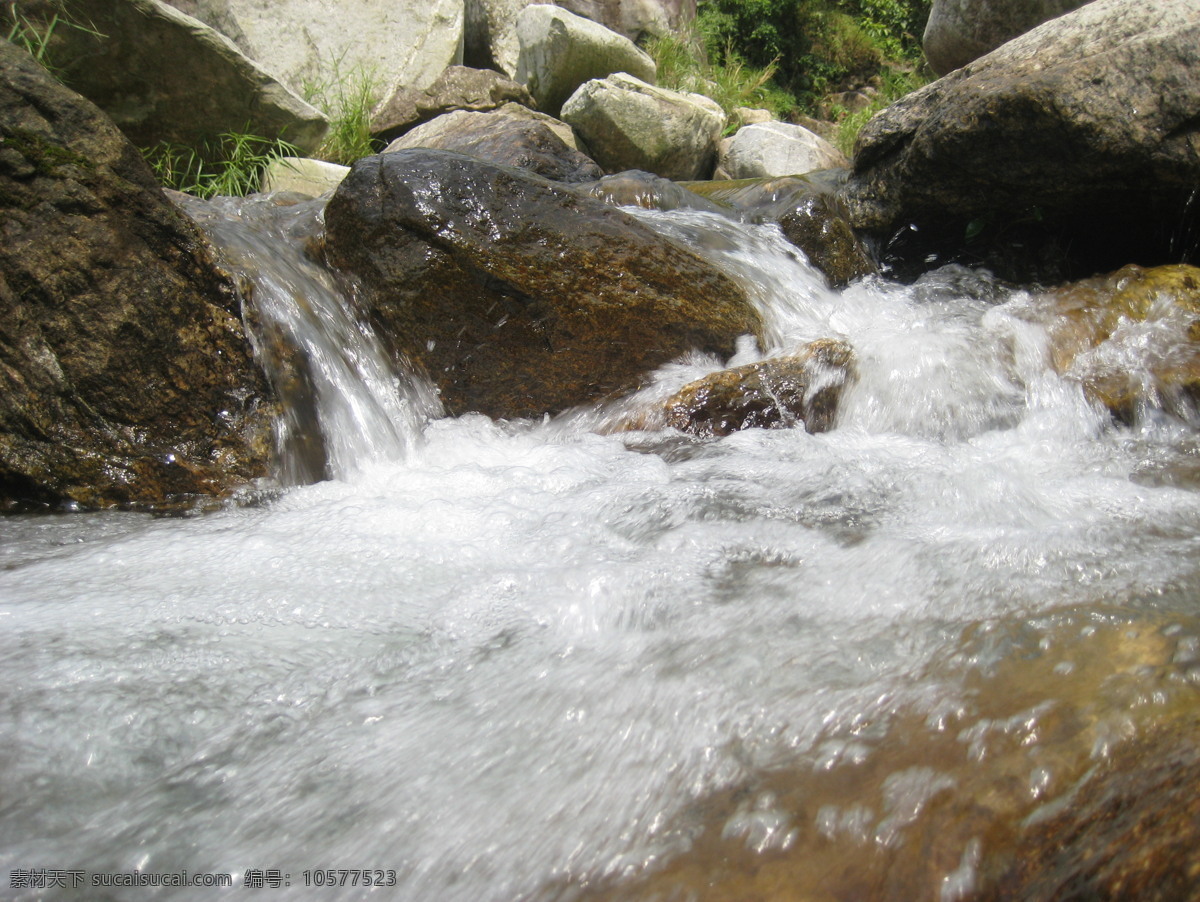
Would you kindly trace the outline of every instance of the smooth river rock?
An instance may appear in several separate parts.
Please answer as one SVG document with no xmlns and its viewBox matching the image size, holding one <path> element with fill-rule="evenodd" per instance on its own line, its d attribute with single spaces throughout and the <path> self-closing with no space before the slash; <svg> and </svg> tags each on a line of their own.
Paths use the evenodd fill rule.
<svg viewBox="0 0 1200 902">
<path fill-rule="evenodd" d="M 97 108 L 57 83 L 22 50 L 0 41 L 0 349 L 0 509 L 32 505 L 170 507 L 228 493 L 244 482 L 269 474 L 272 460 L 273 397 L 251 355 L 234 288 L 215 266 L 211 251 L 190 221 L 169 202 L 136 149 Z"/>
<path fill-rule="evenodd" d="M 1088 0 L 933 0 L 923 37 L 922 45 L 926 59 L 935 73 L 942 75 L 967 64 L 1046 21 L 1082 6 Z"/>
<path fill-rule="evenodd" d="M 325 253 L 330 264 L 358 281 L 363 309 L 394 353 L 403 356 L 432 376 L 450 413 L 478 411 L 497 417 L 537 417 L 635 389 L 653 369 L 693 349 L 729 357 L 740 334 L 759 335 L 762 323 L 742 289 L 727 276 L 682 247 L 664 239 L 626 213 L 531 174 L 452 153 L 417 149 L 371 156 L 357 162 L 326 208 Z"/>
</svg>

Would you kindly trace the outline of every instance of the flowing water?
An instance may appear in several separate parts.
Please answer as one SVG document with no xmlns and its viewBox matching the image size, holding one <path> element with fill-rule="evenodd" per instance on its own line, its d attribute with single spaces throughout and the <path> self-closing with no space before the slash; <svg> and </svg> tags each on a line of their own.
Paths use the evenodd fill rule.
<svg viewBox="0 0 1200 902">
<path fill-rule="evenodd" d="M 872 279 L 835 294 L 776 233 L 690 212 L 638 215 L 748 282 L 765 316 L 774 354 L 815 338 L 844 337 L 859 359 L 833 431 L 751 430 L 717 440 L 607 429 L 621 410 L 582 410 L 538 423 L 443 417 L 429 389 L 389 364 L 336 288 L 295 249 L 312 230 L 314 208 L 257 201 L 204 214 L 232 266 L 251 271 L 259 332 L 296 346 L 314 402 L 280 426 L 294 481 L 314 464 L 296 434 L 320 429 L 324 482 L 262 489 L 258 502 L 180 519 L 118 512 L 0 519 L 0 897 L 181 900 L 222 898 L 463 900 L 968 898 L 1023 827 L 1060 810 L 1113 748 L 1193 712 L 1200 678 L 1200 454 L 1195 426 L 1147 408 L 1135 427 L 1117 426 L 1072 381 L 1048 370 L 1045 331 L 1024 314 L 1030 299 L 969 270 L 945 269 L 908 288 Z M 28 869 L 71 869 L 84 873 L 226 874 L 269 889 L 15 889 Z M 643 404 L 726 362 L 696 357 L 663 368 L 644 392 Z M 364 888 L 354 869 L 378 870 L 391 886 Z M 748 342 L 733 363 L 758 359 Z"/>
</svg>

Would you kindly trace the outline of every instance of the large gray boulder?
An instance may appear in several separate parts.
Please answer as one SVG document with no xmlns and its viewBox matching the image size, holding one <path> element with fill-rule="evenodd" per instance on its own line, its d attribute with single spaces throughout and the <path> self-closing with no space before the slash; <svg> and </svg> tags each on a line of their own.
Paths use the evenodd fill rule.
<svg viewBox="0 0 1200 902">
<path fill-rule="evenodd" d="M 392 141 L 411 129 L 440 115 L 459 110 L 480 112 L 492 110 L 511 103 L 532 107 L 535 103 L 528 91 L 521 85 L 494 71 L 475 69 L 463 66 L 450 66 L 433 83 L 424 89 L 402 87 L 380 102 L 371 113 L 371 136 L 384 141 Z"/>
<path fill-rule="evenodd" d="M 522 9 L 542 0 L 467 0 L 464 60 L 469 65 L 481 68 L 493 68 L 510 75 L 515 75 L 519 48 L 515 25 Z M 696 0 L 563 0 L 557 5 L 579 16 L 598 23 L 636 43 L 648 35 L 676 32 L 696 16 Z"/>
<path fill-rule="evenodd" d="M 170 0 L 177 5 L 234 39 L 243 50 L 297 93 L 314 86 L 325 87 L 339 80 L 364 75 L 376 81 L 383 92 L 390 93 L 398 84 L 422 88 L 432 83 L 447 66 L 462 63 L 465 12 L 463 0 L 397 0 L 383 4 L 372 0 L 340 0 L 334 5 L 325 0 Z"/>
<path fill-rule="evenodd" d="M 718 168 L 724 176 L 731 179 L 764 178 L 804 174 L 816 170 L 846 167 L 848 162 L 842 153 L 829 142 L 802 126 L 779 122 L 767 122 L 745 126 L 719 144 Z"/>
<path fill-rule="evenodd" d="M 934 0 L 923 36 L 923 49 L 930 67 L 939 75 L 945 74 L 986 54 L 1046 21 L 1082 6 L 1088 0 Z"/>
<path fill-rule="evenodd" d="M 496 417 L 539 416 L 636 388 L 659 366 L 694 349 L 728 357 L 743 333 L 761 337 L 762 323 L 742 288 L 718 269 L 622 211 L 521 170 L 491 165 L 462 155 L 428 150 L 408 150 L 368 157 L 356 163 L 326 208 L 325 247 L 330 263 L 358 279 L 362 306 L 391 350 L 429 373 L 450 413 L 480 411 Z"/>
<path fill-rule="evenodd" d="M 726 118 L 720 107 L 709 98 L 696 94 L 685 94 L 656 87 L 625 73 L 586 82 L 564 105 L 560 118 L 576 129 L 591 150 L 592 157 L 608 172 L 639 169 L 670 179 L 687 180 L 705 177 L 712 172 L 717 146 Z"/>
<path fill-rule="evenodd" d="M 516 25 L 519 48 L 515 79 L 527 87 L 541 111 L 557 116 L 564 102 L 585 82 L 623 71 L 651 84 L 657 79 L 655 62 L 628 39 L 600 25 L 554 6 L 539 4 L 522 9 Z"/>
<path fill-rule="evenodd" d="M 548 116 L 515 104 L 507 104 L 497 110 L 484 112 L 460 111 L 445 114 L 406 133 L 387 146 L 385 153 L 415 148 L 445 150 L 464 154 L 500 165 L 516 167 L 556 181 L 583 182 L 598 179 L 604 174 L 599 166 L 579 149 L 570 127 Z"/>
<path fill-rule="evenodd" d="M 0 510 L 28 504 L 163 507 L 193 504 L 198 497 L 226 495 L 245 482 L 270 474 L 275 402 L 250 350 L 233 284 L 218 270 L 210 250 L 192 223 L 168 200 L 138 152 L 96 107 L 57 83 L 23 51 L 0 40 L 0 370 Z"/>
<path fill-rule="evenodd" d="M 147 148 L 163 141 L 199 150 L 206 142 L 215 145 L 223 133 L 252 133 L 269 139 L 282 138 L 306 153 L 317 148 L 327 129 L 326 118 L 240 52 L 231 41 L 203 23 L 158 0 L 78 0 L 69 7 L 75 21 L 88 23 L 89 29 L 61 26 L 53 28 L 49 49 L 59 79 L 103 109 L 134 144 Z M 23 7 L 23 13 L 46 23 L 61 10 L 57 2 L 36 2 Z"/>
<path fill-rule="evenodd" d="M 1163 262 L 1186 212 L 1187 201 L 1200 181 L 1200 10 L 1192 0 L 1151 0 L 1136 4 L 1115 0 L 1098 0 L 1045 24 L 896 103 L 870 121 L 858 137 L 852 178 L 845 195 L 854 224 L 886 238 L 912 223 L 927 235 L 988 238 L 1027 223 L 1054 230 L 1070 253 L 1100 253 L 1093 271 L 1115 268 L 1136 258 L 1144 263 Z"/>
</svg>

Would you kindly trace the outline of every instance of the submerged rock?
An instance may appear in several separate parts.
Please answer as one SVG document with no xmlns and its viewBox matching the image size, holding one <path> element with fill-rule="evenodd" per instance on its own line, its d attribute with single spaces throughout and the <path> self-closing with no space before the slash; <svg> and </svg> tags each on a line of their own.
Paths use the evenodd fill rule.
<svg viewBox="0 0 1200 902">
<path fill-rule="evenodd" d="M 839 340 L 821 340 L 809 344 L 796 354 L 716 372 L 683 387 L 662 405 L 663 424 L 691 434 L 703 436 L 723 436 L 748 428 L 772 428 L 800 426 L 812 434 L 832 429 L 842 389 L 853 376 L 854 354 L 849 345 Z"/>
<path fill-rule="evenodd" d="M 705 198 L 676 182 L 639 170 L 632 170 L 606 176 L 593 183 L 579 185 L 576 190 L 615 206 L 634 206 L 656 210 L 696 209 L 717 213 L 727 212 L 724 207 Z"/>
<path fill-rule="evenodd" d="M 156 507 L 185 503 L 200 495 L 222 495 L 245 481 L 269 474 L 274 409 L 264 377 L 252 359 L 233 286 L 217 271 L 209 249 L 192 224 L 168 201 L 138 152 L 97 108 L 58 84 L 22 50 L 0 41 L 0 369 L 0 508 L 32 503 Z"/>
<path fill-rule="evenodd" d="M 634 389 L 655 368 L 692 349 L 729 356 L 739 335 L 760 333 L 761 322 L 742 289 L 720 271 L 617 209 L 530 174 L 443 151 L 408 150 L 366 158 L 356 164 L 326 209 L 326 254 L 332 265 L 358 279 L 365 310 L 391 349 L 429 372 L 451 414 L 475 410 L 497 417 L 538 416 Z"/>
<path fill-rule="evenodd" d="M 1111 274 L 1066 285 L 1034 298 L 1030 308 L 1033 318 L 1046 324 L 1051 335 L 1050 362 L 1056 371 L 1082 383 L 1087 393 L 1126 421 L 1134 420 L 1141 407 L 1148 406 L 1194 416 L 1194 405 L 1200 401 L 1200 268 L 1181 264 L 1147 269 L 1131 265 Z"/>
<path fill-rule="evenodd" d="M 915 224 L 907 255 L 918 264 L 933 252 L 947 262 L 976 246 L 980 257 L 999 246 L 1019 245 L 1018 261 L 1054 241 L 1065 259 L 1055 280 L 1110 270 L 1135 260 L 1145 265 L 1178 261 L 1195 247 L 1181 245 L 1190 216 L 1188 202 L 1200 180 L 1200 119 L 1200 21 L 1192 0 L 1153 0 L 1135 4 L 1120 0 L 1097 0 L 1039 27 L 903 99 L 873 118 L 858 136 L 852 179 L 845 192 L 854 224 L 886 240 Z M 1006 273 L 993 267 L 1001 277 L 1031 280 L 1018 270 Z"/>
<path fill-rule="evenodd" d="M 579 150 L 570 127 L 550 117 L 510 102 L 496 110 L 485 112 L 455 111 L 436 118 L 406 133 L 387 146 L 386 153 L 415 148 L 442 150 L 465 154 L 490 163 L 519 168 L 556 181 L 580 182 L 598 179 L 604 174 L 596 162 Z"/>
</svg>

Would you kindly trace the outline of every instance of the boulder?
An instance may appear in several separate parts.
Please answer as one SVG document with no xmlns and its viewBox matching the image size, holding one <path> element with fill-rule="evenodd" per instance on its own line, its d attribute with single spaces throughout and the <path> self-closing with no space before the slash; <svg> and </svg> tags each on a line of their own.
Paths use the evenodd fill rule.
<svg viewBox="0 0 1200 902">
<path fill-rule="evenodd" d="M 376 81 L 387 95 L 400 85 L 422 88 L 432 83 L 447 66 L 462 63 L 465 12 L 463 0 L 379 3 L 372 0 L 341 0 L 335 5 L 323 0 L 172 0 L 173 4 L 190 12 L 236 41 L 243 51 L 296 92 L 363 74 Z"/>
<path fill-rule="evenodd" d="M 499 110 L 488 112 L 456 111 L 437 118 L 404 134 L 385 149 L 385 153 L 414 148 L 423 148 L 452 151 L 497 164 L 519 168 L 556 181 L 569 182 L 593 181 L 604 174 L 595 162 L 578 150 L 570 128 L 547 116 L 514 104 L 509 104 Z"/>
<path fill-rule="evenodd" d="M 516 31 L 520 47 L 515 78 L 529 89 L 539 109 L 556 117 L 565 101 L 585 82 L 620 72 L 627 73 L 650 83 L 656 80 L 655 62 L 628 39 L 600 25 L 554 6 L 539 4 L 523 8 L 517 21 Z"/>
<path fill-rule="evenodd" d="M 819 340 L 811 343 L 795 354 L 716 372 L 685 386 L 664 402 L 657 416 L 652 415 L 642 429 L 661 416 L 662 424 L 690 434 L 702 436 L 723 436 L 749 428 L 787 428 L 799 425 L 812 434 L 832 429 L 841 392 L 854 375 L 854 354 L 848 344 L 838 340 Z"/>
<path fill-rule="evenodd" d="M 740 219 L 748 222 L 777 224 L 787 239 L 804 253 L 812 265 L 823 273 L 833 287 L 843 287 L 853 281 L 876 272 L 877 268 L 867 248 L 851 226 L 845 207 L 836 194 L 842 182 L 835 171 L 823 171 L 800 177 L 693 183 L 688 186 L 690 190 L 733 210 Z"/>
<path fill-rule="evenodd" d="M 349 167 L 310 158 L 283 157 L 272 160 L 264 170 L 261 187 L 262 192 L 293 192 L 318 197 L 335 189 L 349 171 Z"/>
<path fill-rule="evenodd" d="M 202 154 L 206 145 L 215 147 L 224 133 L 251 133 L 269 139 L 282 138 L 306 153 L 317 148 L 328 126 L 321 113 L 298 98 L 261 67 L 244 56 L 228 39 L 197 20 L 158 0 L 81 0 L 70 9 L 88 28 L 54 27 L 49 48 L 59 80 L 103 109 L 135 145 L 148 148 L 162 141 L 191 148 Z M 31 4 L 25 13 L 46 22 L 59 11 L 54 2 Z"/>
<path fill-rule="evenodd" d="M 270 391 L 251 355 L 233 285 L 217 270 L 210 250 L 189 220 L 169 202 L 140 155 L 99 109 L 57 83 L 23 51 L 0 41 L 0 330 L 0 508 L 31 504 L 162 507 L 191 503 L 199 496 L 227 494 L 246 481 L 270 474 L 274 405 Z"/>
<path fill-rule="evenodd" d="M 625 73 L 586 82 L 563 106 L 561 118 L 575 128 L 590 148 L 592 157 L 608 172 L 638 169 L 678 181 L 701 178 L 711 173 L 717 145 L 726 118 L 718 104 L 701 95 L 680 93 L 656 87 Z"/>
<path fill-rule="evenodd" d="M 743 290 L 724 273 L 619 210 L 528 173 L 443 151 L 407 150 L 365 158 L 356 163 L 326 208 L 325 254 L 331 265 L 358 280 L 364 311 L 390 348 L 430 374 L 451 414 L 475 410 L 497 417 L 537 417 L 636 388 L 654 368 L 692 350 L 728 356 L 734 352 L 739 335 L 761 333 L 761 322 Z"/>
<path fill-rule="evenodd" d="M 415 127 L 440 115 L 459 110 L 480 112 L 496 109 L 511 102 L 532 108 L 534 102 L 528 91 L 521 85 L 493 71 L 474 69 L 463 66 L 450 66 L 426 89 L 401 87 L 378 104 L 372 113 L 370 129 L 373 137 L 388 143 Z"/>
<path fill-rule="evenodd" d="M 933 0 L 923 37 L 923 49 L 930 68 L 940 76 L 967 64 L 1046 21 L 1082 6 L 1088 0 Z"/>
<path fill-rule="evenodd" d="M 1021 227 L 1037 228 L 1035 247 L 1054 237 L 1068 256 L 1065 270 L 1087 274 L 1114 269 L 1134 259 L 1146 264 L 1178 261 L 1177 241 L 1188 218 L 1188 200 L 1200 180 L 1200 19 L 1191 0 L 1151 0 L 1136 5 L 1118 0 L 1097 0 L 1047 23 L 899 101 L 872 119 L 859 135 L 847 198 L 853 222 L 887 240 L 911 224 L 922 234 L 909 253 L 916 260 L 941 252 L 951 256 L 969 239 L 1012 242 L 1031 247 L 1030 235 Z"/>
<path fill-rule="evenodd" d="M 767 122 L 743 126 L 732 136 L 720 142 L 717 167 L 730 179 L 768 178 L 791 175 L 800 175 L 816 170 L 847 167 L 849 163 L 841 152 L 827 141 L 804 127 L 781 122 Z"/>
<path fill-rule="evenodd" d="M 1089 397 L 1109 408 L 1119 419 L 1132 422 L 1144 408 L 1161 409 L 1194 418 L 1200 397 L 1200 268 L 1186 265 L 1163 266 L 1147 269 L 1131 265 L 1105 276 L 1087 279 L 1035 295 L 1019 312 L 1048 328 L 1050 362 L 1055 371 L 1082 384 Z"/>
<path fill-rule="evenodd" d="M 556 5 L 574 14 L 597 23 L 636 43 L 650 35 L 676 32 L 696 18 L 696 0 L 572 0 L 564 0 Z M 521 10 L 532 4 L 530 0 L 467 0 L 464 58 L 468 65 L 486 69 L 491 68 L 515 76 L 520 48 L 515 26 Z"/>
</svg>

